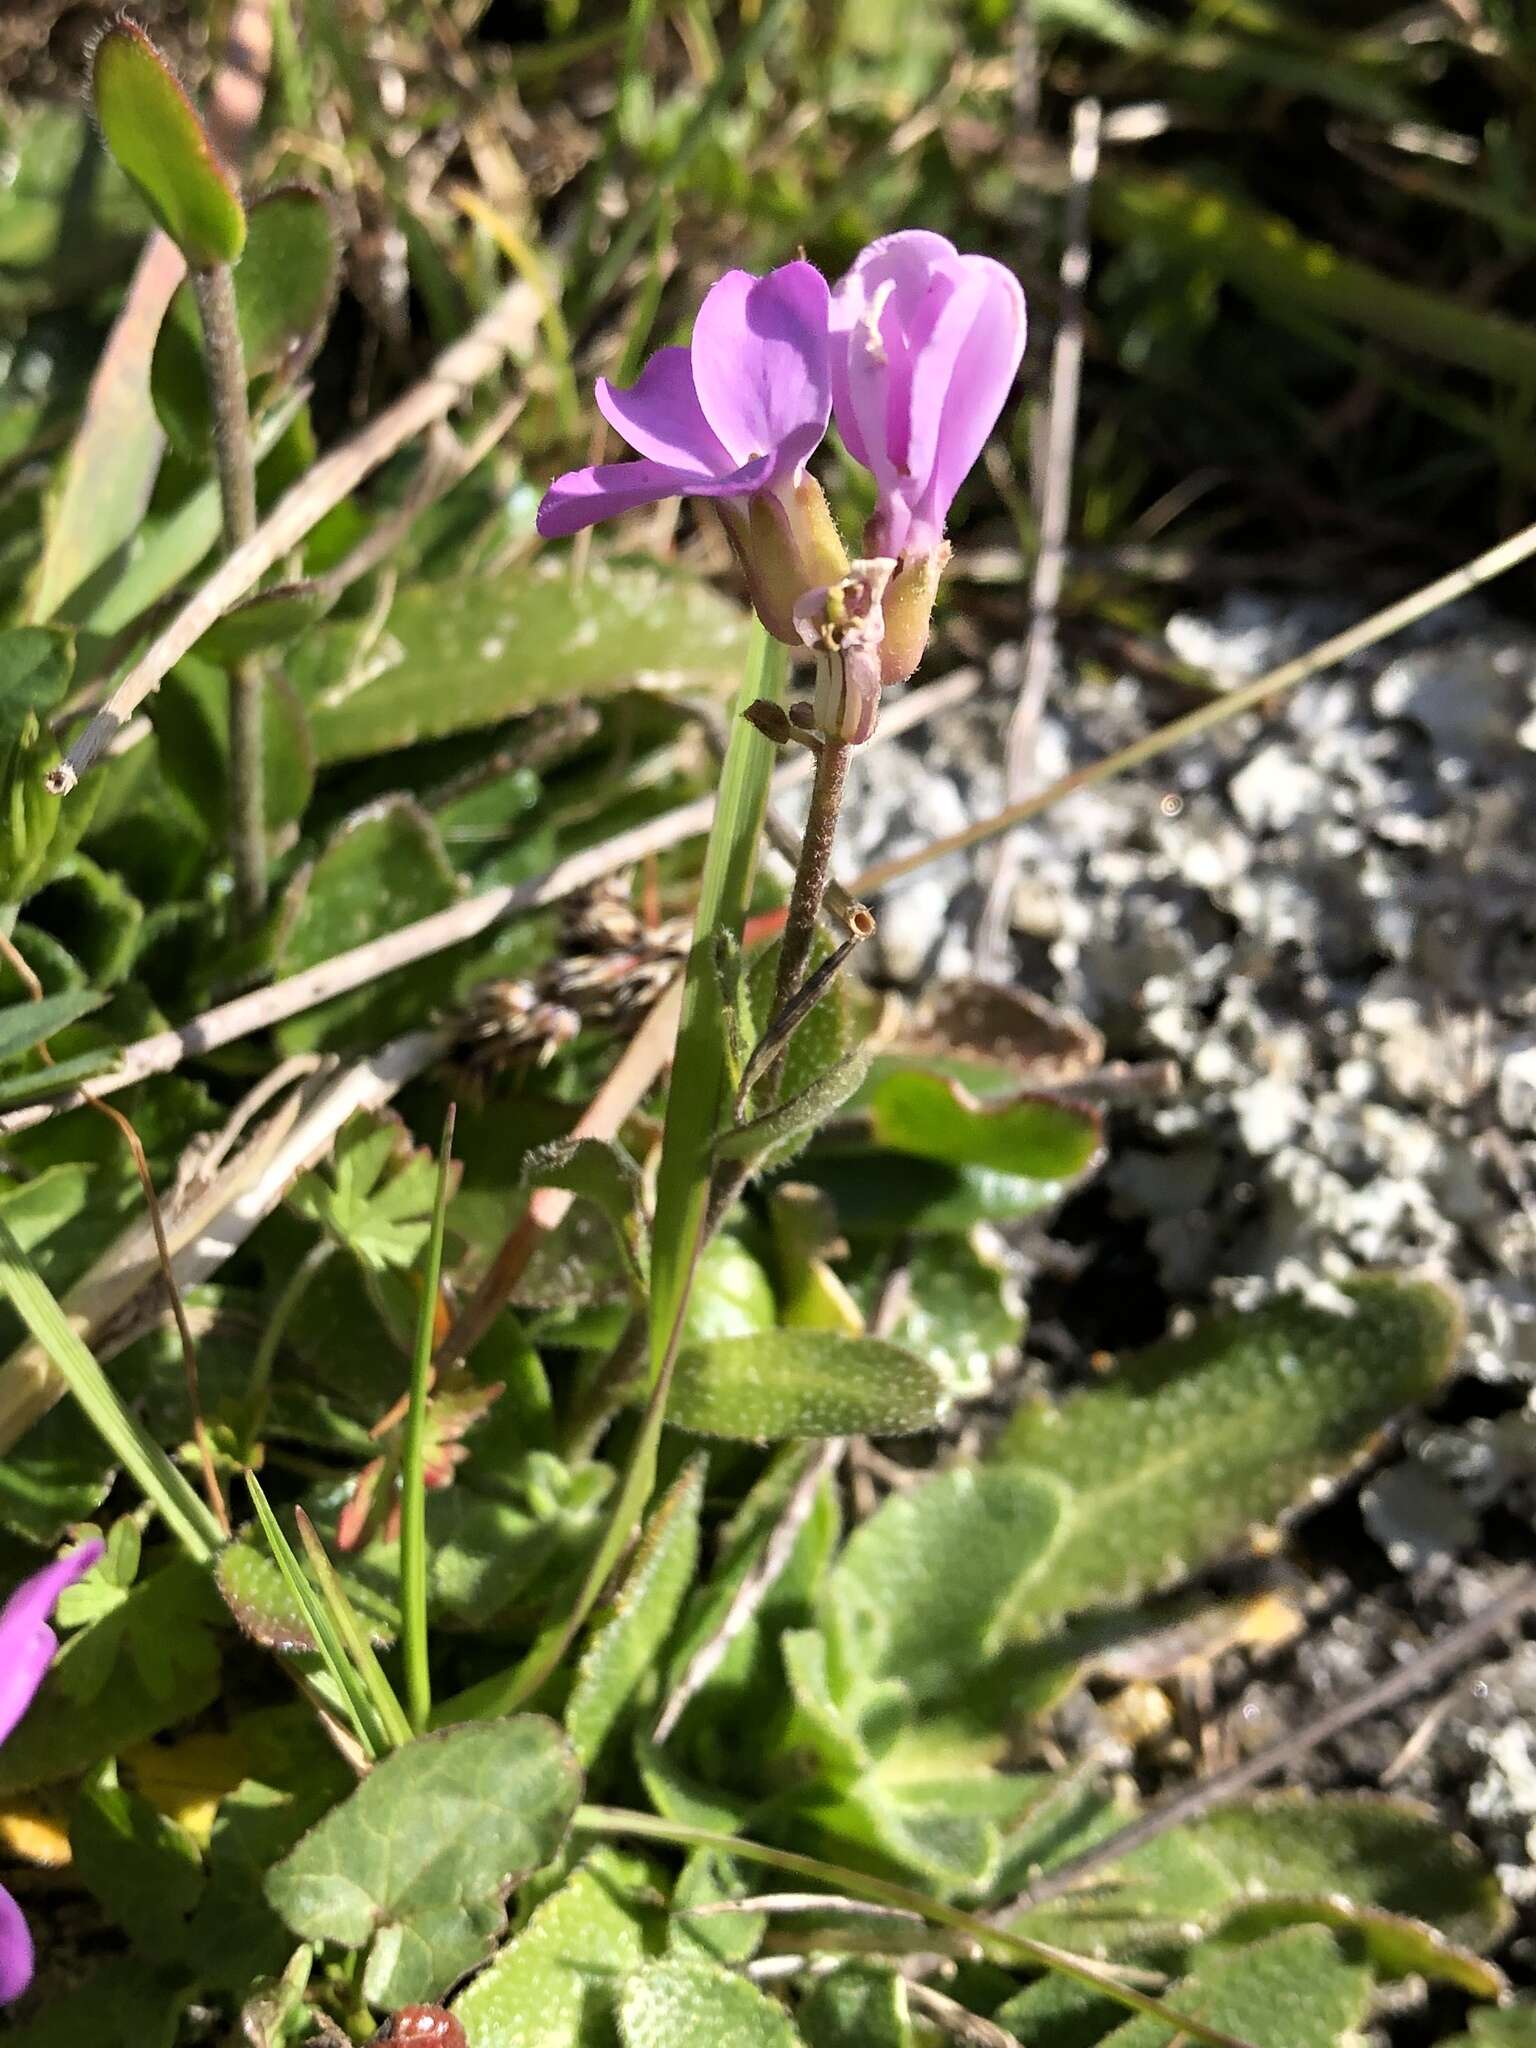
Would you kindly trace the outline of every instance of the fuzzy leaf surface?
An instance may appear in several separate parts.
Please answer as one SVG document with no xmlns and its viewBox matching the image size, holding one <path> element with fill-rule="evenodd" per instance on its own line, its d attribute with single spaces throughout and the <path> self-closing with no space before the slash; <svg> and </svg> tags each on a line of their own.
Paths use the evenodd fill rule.
<svg viewBox="0 0 1536 2048">
<path fill-rule="evenodd" d="M 371 1949 L 365 1977 L 369 2002 L 386 2006 L 431 1999 L 483 1957 L 503 1923 L 507 1888 L 554 1857 L 564 1837 L 581 1792 L 581 1772 L 560 1730 L 540 1716 L 519 1716 L 482 1724 L 469 1724 L 417 1739 L 385 1759 L 269 1873 L 266 1896 L 293 1932 L 305 1939 Z"/>
<path fill-rule="evenodd" d="M 1460 1336 L 1460 1312 L 1453 1298 L 1431 1283 L 1380 1275 L 1352 1283 L 1353 1314 L 1335 1313 L 1286 1297 L 1251 1313 L 1215 1317 L 1191 1336 L 1167 1340 L 1124 1363 L 1111 1381 L 1054 1406 L 1035 1402 L 1018 1411 L 996 1450 L 996 1459 L 1044 1470 L 1073 1489 L 1074 1500 L 1048 1574 L 1022 1588 L 1010 1612 L 1010 1626 L 1028 1633 L 1073 1610 L 1113 1601 L 1164 1583 L 1242 1546 L 1252 1528 L 1265 1525 L 1302 1499 L 1318 1481 L 1348 1470 L 1375 1432 L 1405 1406 L 1430 1398 L 1445 1379 Z"/>
<path fill-rule="evenodd" d="M 679 1356 L 666 1418 L 670 1425 L 698 1434 L 751 1442 L 848 1434 L 899 1435 L 933 1428 L 949 1403 L 944 1378 L 917 1356 L 885 1341 L 811 1330 L 773 1330 L 685 1346 Z"/>
</svg>

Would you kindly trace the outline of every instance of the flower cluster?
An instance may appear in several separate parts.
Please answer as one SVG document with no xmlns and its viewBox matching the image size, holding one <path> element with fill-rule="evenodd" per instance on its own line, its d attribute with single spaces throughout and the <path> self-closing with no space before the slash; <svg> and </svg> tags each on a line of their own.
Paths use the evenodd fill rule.
<svg viewBox="0 0 1536 2048">
<path fill-rule="evenodd" d="M 105 1546 L 92 1540 L 22 1582 L 0 1611 L 0 1744 L 11 1734 L 29 1708 L 59 1646 L 49 1620 L 60 1595 L 101 1558 Z M 12 1895 L 0 1885 L 0 2006 L 16 2000 L 26 1989 L 33 1975 L 33 1944 L 24 1918 Z"/>
<path fill-rule="evenodd" d="M 926 646 L 933 603 L 948 552 L 943 530 L 951 503 L 997 420 L 1023 355 L 1024 296 L 1012 274 L 988 258 L 960 254 L 939 234 L 906 230 L 870 244 L 835 290 L 804 260 L 760 276 L 731 271 L 705 296 L 689 346 L 659 350 L 628 391 L 598 380 L 597 406 L 639 459 L 573 471 L 555 480 L 541 505 L 537 525 L 546 537 L 566 536 L 608 517 L 678 495 L 704 496 L 716 501 L 761 620 L 776 638 L 818 653 L 817 725 L 845 741 L 864 740 L 873 729 L 881 686 L 910 678 Z M 873 474 L 878 493 L 859 559 L 850 562 L 820 488 L 805 468 L 834 415 L 846 450 Z"/>
</svg>

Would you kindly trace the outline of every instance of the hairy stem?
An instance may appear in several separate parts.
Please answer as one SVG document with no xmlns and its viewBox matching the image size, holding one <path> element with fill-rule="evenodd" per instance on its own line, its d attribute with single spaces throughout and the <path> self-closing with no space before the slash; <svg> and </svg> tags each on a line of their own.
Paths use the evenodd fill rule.
<svg viewBox="0 0 1536 2048">
<path fill-rule="evenodd" d="M 192 273 L 192 283 L 202 327 L 222 514 L 224 552 L 231 555 L 251 539 L 257 528 L 255 469 L 248 405 L 246 370 L 231 268 L 223 265 Z M 266 859 L 263 778 L 263 713 L 261 676 L 249 662 L 231 668 L 229 680 L 230 820 L 237 909 L 247 928 L 261 915 L 266 899 Z"/>
<path fill-rule="evenodd" d="M 844 741 L 824 736 L 818 756 L 804 835 L 787 912 L 770 1021 L 781 1013 L 799 991 L 810 960 L 822 904 L 827 891 L 831 863 L 851 747 Z M 781 1051 L 768 1071 L 770 1078 L 777 1075 L 784 1056 Z"/>
</svg>

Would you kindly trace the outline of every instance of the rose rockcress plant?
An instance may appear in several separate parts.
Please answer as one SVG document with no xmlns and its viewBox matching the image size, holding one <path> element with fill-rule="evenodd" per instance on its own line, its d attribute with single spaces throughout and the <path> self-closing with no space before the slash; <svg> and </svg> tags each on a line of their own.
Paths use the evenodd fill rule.
<svg viewBox="0 0 1536 2048">
<path fill-rule="evenodd" d="M 598 379 L 596 403 L 639 459 L 573 470 L 554 481 L 539 510 L 538 527 L 547 538 L 569 535 L 604 519 L 675 496 L 705 496 L 717 505 L 761 622 L 778 641 L 813 650 L 818 676 L 807 736 L 819 756 L 805 841 L 787 916 L 775 995 L 776 1012 L 795 994 L 804 974 L 822 901 L 850 749 L 874 733 L 882 687 L 911 678 L 926 648 L 935 596 L 950 551 L 943 532 L 950 505 L 998 419 L 1022 357 L 1026 327 L 1025 299 L 1016 278 L 991 258 L 961 254 L 939 234 L 908 229 L 870 243 L 834 290 L 802 259 L 760 277 L 732 270 L 706 294 L 689 346 L 659 350 L 628 391 Z M 805 468 L 834 415 L 847 452 L 874 475 L 878 494 L 857 558 L 850 560 L 821 490 Z"/>
</svg>

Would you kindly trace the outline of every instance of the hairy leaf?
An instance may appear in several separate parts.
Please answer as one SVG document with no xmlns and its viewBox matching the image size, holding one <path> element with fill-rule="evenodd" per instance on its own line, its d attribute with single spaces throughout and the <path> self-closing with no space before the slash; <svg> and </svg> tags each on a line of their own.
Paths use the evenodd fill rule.
<svg viewBox="0 0 1536 2048">
<path fill-rule="evenodd" d="M 699 1551 L 699 1527 L 706 1459 L 692 1459 L 651 1516 L 610 1616 L 595 1631 L 580 1660 L 565 1713 L 566 1727 L 579 1762 L 589 1768 L 643 1676 L 656 1666 L 694 1575 Z"/>
<path fill-rule="evenodd" d="M 1345 1962 L 1331 1938 L 1319 1928 L 1292 1930 L 1235 1953 L 1218 1951 L 1168 1990 L 1168 2001 L 1179 2011 L 1212 2024 L 1260 2048 L 1333 2048 L 1356 2031 L 1366 2014 L 1370 1979 L 1364 1968 Z M 1181 2037 L 1175 2029 L 1140 2015 L 1107 2037 L 1107 2048 L 1169 2048 Z"/>
<path fill-rule="evenodd" d="M 800 2038 L 781 2007 L 747 1981 L 705 1961 L 673 1957 L 647 1965 L 625 1982 L 617 2011 L 624 2048 L 727 2048 L 800 2048 Z"/>
<path fill-rule="evenodd" d="M 310 634 L 289 663 L 290 677 L 307 703 L 321 764 L 394 751 L 426 740 L 499 722 L 547 703 L 601 695 L 636 685 L 669 692 L 713 687 L 739 670 L 747 652 L 746 620 L 739 610 L 699 582 L 646 566 L 594 561 L 579 584 L 562 563 L 549 560 L 451 584 L 416 584 L 399 594 L 381 631 L 357 622 L 329 621 Z"/>
<path fill-rule="evenodd" d="M 821 1979 L 797 2012 L 797 2024 L 808 2048 L 911 2048 L 912 2037 L 905 1983 L 896 1971 L 882 1965 L 857 1961 L 843 1964 Z"/>
<path fill-rule="evenodd" d="M 326 1815 L 272 1871 L 265 1887 L 271 1903 L 300 1938 L 371 1948 L 364 1982 L 370 2003 L 389 2006 L 434 1997 L 483 1957 L 503 1923 L 505 1889 L 556 1855 L 582 1790 L 580 1769 L 558 1728 L 540 1717 L 520 1716 L 420 1737 L 380 1762 L 352 1794 Z"/>
<path fill-rule="evenodd" d="M 630 1907 L 605 1872 L 605 1859 L 599 1856 L 574 1872 L 559 1889 L 535 1908 L 526 1925 L 457 2000 L 453 2009 L 465 2027 L 469 2048 L 613 2048 L 613 2006 L 620 1984 L 646 1958 L 646 1925 L 639 1911 Z"/>
<path fill-rule="evenodd" d="M 1062 1492 L 1045 1475 L 1006 1467 L 949 1470 L 888 1496 L 876 1513 L 854 1531 L 826 1582 L 826 1601 L 842 1661 L 856 1670 L 900 1679 L 916 1702 L 955 1692 L 997 1650 L 997 1626 L 1019 1596 L 1020 1588 L 1054 1573 L 1052 1546 L 1062 1511 Z"/>
<path fill-rule="evenodd" d="M 205 127 L 164 58 L 137 24 L 121 15 L 110 24 L 96 46 L 92 70 L 92 92 L 97 120 L 108 148 L 140 192 L 161 227 L 195 269 L 236 262 L 245 241 L 246 217 L 234 182 L 219 161 Z"/>
<path fill-rule="evenodd" d="M 1251 1532 L 1306 1497 L 1318 1480 L 1348 1469 L 1375 1431 L 1406 1405 L 1429 1398 L 1445 1378 L 1459 1339 L 1460 1317 L 1454 1300 L 1434 1284 L 1382 1276 L 1352 1283 L 1353 1314 L 1335 1313 L 1287 1297 L 1251 1313 L 1215 1317 L 1191 1336 L 1168 1340 L 1126 1362 L 1108 1384 L 1079 1394 L 1057 1407 L 1031 1403 L 1015 1416 L 994 1454 L 1000 1462 L 1038 1467 L 1070 1485 L 1073 1501 L 1047 1575 L 1022 1587 L 1008 1617 L 1015 1631 L 1031 1631 L 1072 1610 L 1111 1601 L 1168 1581 L 1241 1545 Z"/>
<path fill-rule="evenodd" d="M 941 1376 L 918 1357 L 882 1340 L 808 1330 L 775 1330 L 685 1346 L 680 1354 L 666 1418 L 671 1425 L 698 1434 L 750 1441 L 851 1434 L 898 1435 L 931 1429 L 944 1414 L 949 1396 Z"/>
</svg>

